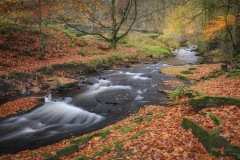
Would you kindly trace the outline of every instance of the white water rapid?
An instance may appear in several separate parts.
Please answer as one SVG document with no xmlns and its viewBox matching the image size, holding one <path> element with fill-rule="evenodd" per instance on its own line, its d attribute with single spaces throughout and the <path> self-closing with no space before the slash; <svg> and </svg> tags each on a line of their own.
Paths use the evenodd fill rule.
<svg viewBox="0 0 240 160">
<path fill-rule="evenodd" d="M 75 132 L 77 128 L 81 134 L 86 128 L 91 126 L 103 120 L 103 117 L 94 113 L 89 112 L 78 107 L 66 103 L 69 99 L 62 101 L 57 101 L 55 102 L 51 101 L 51 95 L 48 95 L 45 99 L 45 104 L 29 113 L 13 117 L 5 120 L 0 123 L 0 149 L 3 149 L 5 143 L 6 150 L 10 143 L 18 142 L 27 143 L 29 140 L 29 143 L 35 142 L 38 143 L 43 139 L 47 138 L 51 138 L 56 139 L 57 136 L 65 136 L 69 134 L 67 133 Z M 20 147 L 23 145 L 19 145 Z"/>
</svg>

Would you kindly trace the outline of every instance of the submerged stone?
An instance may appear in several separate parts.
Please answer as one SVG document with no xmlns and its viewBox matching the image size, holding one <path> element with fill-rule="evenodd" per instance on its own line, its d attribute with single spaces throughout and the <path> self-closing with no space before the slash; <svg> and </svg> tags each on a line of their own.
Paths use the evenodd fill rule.
<svg viewBox="0 0 240 160">
<path fill-rule="evenodd" d="M 103 96 L 95 97 L 96 101 L 101 103 L 112 104 L 117 104 L 125 102 L 123 101 L 128 101 L 132 100 L 136 98 L 136 95 L 134 95 L 130 93 L 119 93 L 121 94 L 116 94 Z"/>
</svg>

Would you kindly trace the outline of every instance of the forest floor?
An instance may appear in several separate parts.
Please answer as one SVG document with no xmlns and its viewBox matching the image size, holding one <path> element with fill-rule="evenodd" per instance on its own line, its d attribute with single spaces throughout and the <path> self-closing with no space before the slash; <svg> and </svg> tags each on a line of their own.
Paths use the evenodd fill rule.
<svg viewBox="0 0 240 160">
<path fill-rule="evenodd" d="M 166 81 L 165 83 L 176 87 L 176 90 L 169 93 L 170 102 L 168 106 L 153 106 L 151 105 L 141 109 L 138 113 L 134 114 L 127 118 L 114 124 L 97 131 L 84 135 L 63 140 L 57 143 L 33 150 L 27 150 L 19 152 L 15 154 L 8 154 L 0 156 L 0 159 L 60 159 L 154 159 L 224 159 L 228 160 L 240 158 L 240 151 L 238 147 L 240 146 L 240 110 L 238 101 L 240 98 L 240 78 L 230 76 L 221 69 L 221 64 L 205 64 L 193 66 L 172 66 L 164 68 L 161 72 L 174 76 L 191 80 L 195 85 L 185 88 L 181 87 L 180 81 Z M 9 49 L 1 50 L 0 61 L 0 74 L 8 74 L 13 71 L 28 73 L 44 66 L 49 66 L 50 64 L 70 62 L 74 60 L 88 61 L 93 57 L 104 54 L 102 52 L 109 54 L 120 53 L 137 54 L 136 49 L 129 47 L 120 47 L 115 51 L 99 49 L 107 44 L 89 43 L 82 48 L 78 46 L 64 45 L 65 43 L 53 38 L 55 41 L 49 41 L 48 52 L 44 60 L 38 60 L 37 54 L 30 57 L 19 53 L 19 49 L 7 50 Z M 35 106 L 38 102 L 39 98 L 26 98 L 8 102 L 0 106 L 0 118 L 26 111 Z M 228 146 L 219 146 L 203 143 L 201 136 L 194 132 L 194 126 L 187 129 L 183 122 L 186 117 L 189 120 L 211 135 L 213 131 L 217 131 L 217 136 L 227 139 Z M 207 97 L 205 96 L 211 96 L 231 98 L 237 100 L 236 104 L 230 102 L 225 104 L 212 106 L 208 104 L 196 112 L 190 99 Z M 2 35 L 0 35 L 0 40 L 16 46 L 22 46 L 19 44 L 15 44 Z M 17 38 L 16 41 L 26 43 L 27 40 L 32 44 L 34 41 L 28 39 L 23 40 Z M 86 57 L 78 54 L 77 50 L 84 50 L 84 53 L 88 53 Z M 188 92 L 191 92 L 192 96 L 188 96 Z M 51 49 L 56 51 L 51 54 Z M 74 39 L 72 42 L 77 43 Z M 94 49 L 91 47 L 95 44 Z M 210 150 L 207 145 L 210 145 Z M 190 73 L 185 71 L 191 71 Z"/>
</svg>

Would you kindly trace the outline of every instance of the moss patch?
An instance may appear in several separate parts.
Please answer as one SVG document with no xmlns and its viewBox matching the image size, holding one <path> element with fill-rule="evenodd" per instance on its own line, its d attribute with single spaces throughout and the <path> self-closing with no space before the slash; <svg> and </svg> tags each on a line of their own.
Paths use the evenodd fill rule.
<svg viewBox="0 0 240 160">
<path fill-rule="evenodd" d="M 71 143 L 78 144 L 85 144 L 89 142 L 94 136 L 95 135 L 87 135 L 89 136 L 82 137 L 71 141 Z"/>
<path fill-rule="evenodd" d="M 127 133 L 132 131 L 132 128 L 130 127 L 126 127 L 119 131 L 120 134 L 123 135 Z"/>
<path fill-rule="evenodd" d="M 142 116 L 135 116 L 134 118 L 134 122 L 138 123 L 142 122 L 143 119 Z"/>
<path fill-rule="evenodd" d="M 189 70 L 185 71 L 180 72 L 183 74 L 193 74 L 193 72 Z"/>
<path fill-rule="evenodd" d="M 106 129 L 102 131 L 97 134 L 98 136 L 105 137 L 111 133 L 110 130 L 111 129 Z"/>
<path fill-rule="evenodd" d="M 199 111 L 203 109 L 203 108 L 210 107 L 226 105 L 236 105 L 240 107 L 240 99 L 234 98 L 223 97 L 217 96 L 205 96 L 203 97 L 190 99 L 189 101 L 190 105 L 194 108 L 194 110 L 198 112 Z"/>
<path fill-rule="evenodd" d="M 175 100 L 173 99 L 181 98 L 185 96 L 189 98 L 192 98 L 198 96 L 203 96 L 203 94 L 199 92 L 198 91 L 193 89 L 190 87 L 191 88 L 185 87 L 186 88 L 179 86 L 177 87 L 176 88 L 176 89 L 170 93 L 169 98 L 170 96 L 170 100 Z"/>
<path fill-rule="evenodd" d="M 71 145 L 66 147 L 58 151 L 57 151 L 55 156 L 52 155 L 46 156 L 45 157 L 46 160 L 58 160 L 60 157 L 69 155 L 70 154 L 78 150 L 78 145 L 74 144 Z"/>
<path fill-rule="evenodd" d="M 45 67 L 43 67 L 36 71 L 42 72 L 40 73 L 48 75 L 50 76 L 53 75 L 54 71 L 54 69 L 53 68 L 44 66 Z"/>
<path fill-rule="evenodd" d="M 237 158 L 237 157 L 240 153 L 240 147 L 231 145 L 226 139 L 220 136 L 220 132 L 216 129 L 210 132 L 205 131 L 202 127 L 197 124 L 189 119 L 188 117 L 184 117 L 182 121 L 182 126 L 186 129 L 192 129 L 193 134 L 200 139 L 200 140 L 204 146 L 208 151 L 210 153 L 217 156 L 232 156 Z M 222 153 L 221 149 L 224 148 L 224 150 Z"/>
</svg>

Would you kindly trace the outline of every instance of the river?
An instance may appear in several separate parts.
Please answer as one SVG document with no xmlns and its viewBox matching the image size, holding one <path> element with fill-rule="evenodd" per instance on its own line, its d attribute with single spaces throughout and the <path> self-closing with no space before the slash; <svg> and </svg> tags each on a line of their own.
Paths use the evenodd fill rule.
<svg viewBox="0 0 240 160">
<path fill-rule="evenodd" d="M 141 107 L 151 104 L 162 106 L 168 102 L 167 96 L 165 94 L 158 92 L 158 88 L 165 89 L 172 89 L 172 88 L 161 83 L 166 80 L 174 80 L 175 78 L 158 72 L 160 69 L 167 66 L 172 65 L 194 64 L 201 61 L 201 57 L 195 56 L 195 52 L 190 51 L 196 47 L 191 45 L 189 48 L 183 49 L 179 49 L 173 52 L 177 55 L 164 60 L 164 62 L 160 62 L 153 64 L 149 64 L 143 63 L 134 65 L 128 68 L 121 68 L 113 70 L 104 70 L 97 73 L 88 74 L 84 77 L 79 77 L 79 81 L 82 85 L 81 89 L 64 92 L 60 94 L 50 94 L 45 96 L 45 103 L 31 112 L 10 117 L 0 121 L 0 154 L 10 153 L 14 153 L 21 150 L 38 148 L 38 147 L 56 142 L 74 135 L 82 135 L 97 130 L 121 120 L 134 113 L 138 112 Z M 187 81 L 183 81 L 187 85 L 191 84 Z"/>
</svg>

